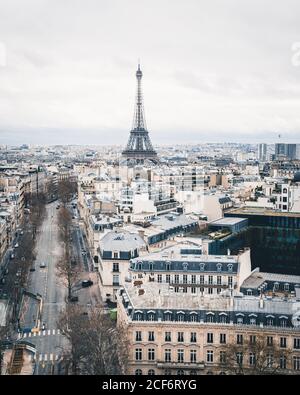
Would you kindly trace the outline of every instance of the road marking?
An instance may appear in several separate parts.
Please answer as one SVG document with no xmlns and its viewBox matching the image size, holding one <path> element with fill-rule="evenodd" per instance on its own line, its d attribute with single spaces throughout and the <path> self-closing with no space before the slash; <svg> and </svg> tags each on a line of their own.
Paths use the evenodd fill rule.
<svg viewBox="0 0 300 395">
<path fill-rule="evenodd" d="M 46 331 L 45 330 L 42 332 L 43 334 L 44 337 L 46 335 Z"/>
<path fill-rule="evenodd" d="M 57 335 L 61 334 L 60 333 L 60 329 L 57 330 Z"/>
<path fill-rule="evenodd" d="M 27 333 L 24 333 L 23 336 L 23 338 L 26 338 L 27 337 Z"/>
<path fill-rule="evenodd" d="M 18 339 L 17 337 L 18 341 L 21 337 L 21 333 L 18 333 Z"/>
<path fill-rule="evenodd" d="M 51 353 L 49 357 L 49 360 L 52 361 L 53 361 L 53 353 Z"/>
<path fill-rule="evenodd" d="M 59 357 L 58 355 L 55 355 L 55 361 L 57 361 Z"/>
<path fill-rule="evenodd" d="M 52 334 L 51 333 L 51 330 L 48 330 L 48 335 Z"/>
<path fill-rule="evenodd" d="M 48 359 L 48 354 L 45 354 L 44 359 L 44 361 L 47 361 Z"/>
<path fill-rule="evenodd" d="M 31 331 L 28 335 L 28 337 L 31 337 L 32 333 L 31 335 Z"/>
<path fill-rule="evenodd" d="M 54 328 L 52 334 L 55 335 L 55 330 Z"/>
<path fill-rule="evenodd" d="M 39 356 L 39 362 L 43 361 L 42 360 L 43 355 L 41 353 Z"/>
<path fill-rule="evenodd" d="M 41 331 L 39 331 L 38 334 L 39 337 L 41 335 Z"/>
<path fill-rule="evenodd" d="M 33 334 L 34 338 L 36 336 L 36 332 L 34 332 Z"/>
</svg>

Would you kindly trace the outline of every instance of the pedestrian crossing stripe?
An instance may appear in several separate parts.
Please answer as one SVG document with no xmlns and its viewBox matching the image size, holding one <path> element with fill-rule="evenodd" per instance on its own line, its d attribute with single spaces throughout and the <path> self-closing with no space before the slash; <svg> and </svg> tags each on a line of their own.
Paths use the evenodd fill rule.
<svg viewBox="0 0 300 395">
<path fill-rule="evenodd" d="M 34 355 L 33 354 L 29 356 L 29 360 L 32 362 L 38 361 L 39 362 L 52 362 L 60 360 L 58 359 L 64 359 L 58 354 L 51 353 L 49 354 L 45 353 L 47 354 L 40 353 L 42 354 Z"/>
<path fill-rule="evenodd" d="M 18 333 L 17 339 L 19 340 L 22 339 L 33 337 L 47 336 L 56 335 L 60 335 L 60 333 L 61 333 L 59 329 L 55 329 L 51 330 L 50 329 L 48 330 L 40 331 L 36 333 L 37 332 L 30 333 L 32 332 L 26 333 Z"/>
</svg>

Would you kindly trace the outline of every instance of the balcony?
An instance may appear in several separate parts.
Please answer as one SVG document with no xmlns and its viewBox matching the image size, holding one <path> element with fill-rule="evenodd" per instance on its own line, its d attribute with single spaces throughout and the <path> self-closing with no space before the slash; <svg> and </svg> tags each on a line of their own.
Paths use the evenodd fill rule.
<svg viewBox="0 0 300 395">
<path fill-rule="evenodd" d="M 112 285 L 115 286 L 120 286 L 120 282 L 118 281 L 119 282 L 113 281 Z"/>
<path fill-rule="evenodd" d="M 157 361 L 156 365 L 158 369 L 159 368 L 168 369 L 166 368 L 173 369 L 171 368 L 176 369 L 182 368 L 189 369 L 204 369 L 205 367 L 205 365 L 203 361 L 201 362 L 191 363 L 193 362 L 171 362 L 161 361 Z"/>
</svg>

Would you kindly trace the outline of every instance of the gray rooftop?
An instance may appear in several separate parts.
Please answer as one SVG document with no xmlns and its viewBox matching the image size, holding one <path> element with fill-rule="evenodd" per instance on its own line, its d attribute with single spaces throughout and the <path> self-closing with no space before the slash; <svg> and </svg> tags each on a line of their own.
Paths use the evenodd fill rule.
<svg viewBox="0 0 300 395">
<path fill-rule="evenodd" d="M 281 282 L 292 284 L 300 284 L 300 276 L 273 273 L 259 272 L 253 272 L 243 283 L 241 286 L 243 288 L 257 288 L 263 283 L 266 281 L 277 282 Z"/>
<path fill-rule="evenodd" d="M 118 250 L 123 251 L 129 251 L 133 249 L 144 247 L 145 243 L 141 236 L 137 234 L 124 231 L 112 231 L 107 233 L 101 238 L 100 243 L 101 250 L 108 251 Z"/>
<path fill-rule="evenodd" d="M 218 226 L 234 225 L 248 220 L 244 218 L 232 217 L 225 217 L 211 222 L 210 225 L 220 225 Z"/>
</svg>

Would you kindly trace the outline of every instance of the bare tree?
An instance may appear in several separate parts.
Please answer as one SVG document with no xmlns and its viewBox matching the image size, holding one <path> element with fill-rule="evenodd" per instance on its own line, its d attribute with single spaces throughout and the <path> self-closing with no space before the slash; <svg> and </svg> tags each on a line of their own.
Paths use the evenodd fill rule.
<svg viewBox="0 0 300 395">
<path fill-rule="evenodd" d="M 290 349 L 283 350 L 273 343 L 267 343 L 266 336 L 260 335 L 256 335 L 252 342 L 248 341 L 244 341 L 243 344 L 229 344 L 223 348 L 224 355 L 220 365 L 223 371 L 227 372 L 234 375 L 264 375 L 287 374 L 286 369 L 281 369 L 281 365 L 288 360 L 288 356 L 292 353 Z"/>
<path fill-rule="evenodd" d="M 66 352 L 64 356 L 65 363 L 69 366 L 72 374 L 103 375 L 118 375 L 126 373 L 128 349 L 128 344 L 126 335 L 122 328 L 115 327 L 114 323 L 103 309 L 95 308 L 90 308 L 88 312 L 81 306 L 69 304 L 61 314 L 58 321 L 58 326 L 69 341 L 70 348 Z"/>
<path fill-rule="evenodd" d="M 76 265 L 72 265 L 72 261 L 70 241 L 71 235 L 72 224 L 72 220 L 71 215 L 69 211 L 66 207 L 62 206 L 59 212 L 59 236 L 62 243 L 63 248 L 63 252 L 61 257 L 56 266 L 58 272 L 58 276 L 65 280 L 67 282 L 68 294 L 68 298 L 70 301 L 72 294 L 72 290 L 79 276 L 79 272 Z"/>
<path fill-rule="evenodd" d="M 72 200 L 72 199 L 74 195 L 77 191 L 77 183 L 73 181 L 72 182 L 70 178 L 68 178 L 58 182 L 58 197 L 63 204 L 65 205 Z"/>
</svg>

